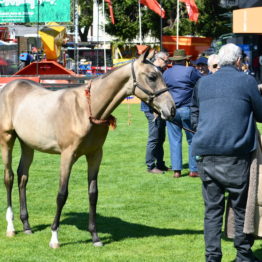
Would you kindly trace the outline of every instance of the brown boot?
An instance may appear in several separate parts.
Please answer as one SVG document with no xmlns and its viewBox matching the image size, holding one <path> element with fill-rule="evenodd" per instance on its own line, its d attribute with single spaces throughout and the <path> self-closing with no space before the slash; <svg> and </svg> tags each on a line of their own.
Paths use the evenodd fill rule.
<svg viewBox="0 0 262 262">
<path fill-rule="evenodd" d="M 190 177 L 199 177 L 199 176 L 198 172 L 194 172 L 192 170 L 189 174 Z"/>
<path fill-rule="evenodd" d="M 174 178 L 178 178 L 181 177 L 181 171 L 179 170 L 174 170 L 173 178 L 174 176 Z"/>
</svg>

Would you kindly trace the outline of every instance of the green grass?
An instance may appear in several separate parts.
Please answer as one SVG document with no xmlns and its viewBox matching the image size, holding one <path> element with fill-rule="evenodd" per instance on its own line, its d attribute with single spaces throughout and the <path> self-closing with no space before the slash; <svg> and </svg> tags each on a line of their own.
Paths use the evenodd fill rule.
<svg viewBox="0 0 262 262">
<path fill-rule="evenodd" d="M 17 183 L 16 178 L 13 191 L 13 208 L 15 215 L 15 227 L 18 234 L 13 238 L 5 238 L 6 224 L 5 220 L 6 204 L 6 193 L 4 183 L 0 184 L 0 255 L 0 262 L 62 262 L 66 261 L 89 262 L 162 262 L 199 262 L 204 261 L 203 218 L 203 202 L 201 192 L 201 183 L 199 178 L 191 178 L 187 176 L 188 169 L 183 170 L 183 176 L 179 179 L 172 179 L 172 171 L 160 176 L 147 173 L 144 161 L 147 135 L 147 125 L 146 118 L 139 109 L 139 105 L 131 105 L 121 104 L 114 113 L 118 120 L 118 126 L 116 130 L 110 131 L 104 147 L 104 155 L 99 176 L 99 198 L 97 208 L 97 226 L 100 238 L 106 244 L 101 248 L 92 247 L 90 234 L 87 230 L 88 211 L 86 165 L 84 158 L 79 159 L 73 168 L 69 186 L 69 196 L 62 213 L 59 237 L 61 248 L 56 250 L 50 249 L 48 245 L 51 235 L 50 229 L 55 213 L 58 184 L 59 156 L 45 154 L 36 152 L 34 162 L 30 170 L 30 176 L 28 186 L 28 206 L 30 218 L 30 223 L 34 231 L 34 235 L 25 235 L 22 231 L 22 225 L 19 219 L 19 209 Z M 222 262 L 228 262 L 234 260 L 235 252 L 232 241 L 222 239 L 224 257 Z M 16 144 L 13 156 L 13 166 L 15 171 L 19 160 L 19 145 Z M 257 240 L 253 249 L 258 256 L 262 257 L 262 242 Z M 165 161 L 170 165 L 168 139 L 165 144 Z M 184 156 L 187 154 L 187 147 L 184 140 Z M 131 112 L 131 125 L 128 125 L 128 116 Z M 184 161 L 187 166 L 187 156 Z M 0 169 L 3 174 L 2 163 Z"/>
</svg>

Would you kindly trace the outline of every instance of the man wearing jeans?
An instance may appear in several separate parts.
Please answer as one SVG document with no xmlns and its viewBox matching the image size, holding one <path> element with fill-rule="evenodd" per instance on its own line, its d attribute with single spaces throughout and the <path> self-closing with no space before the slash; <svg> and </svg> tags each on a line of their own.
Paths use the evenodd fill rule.
<svg viewBox="0 0 262 262">
<path fill-rule="evenodd" d="M 189 129 L 191 129 L 190 116 L 190 107 L 191 99 L 194 87 L 197 81 L 201 76 L 199 72 L 194 68 L 190 66 L 186 66 L 186 61 L 187 57 L 184 49 L 179 49 L 174 51 L 174 56 L 169 58 L 173 60 L 174 65 L 169 69 L 164 72 L 163 76 L 166 84 L 175 102 L 176 106 L 176 115 L 173 120 L 173 122 L 167 122 L 167 126 L 170 148 L 170 154 L 171 158 L 172 170 L 174 170 L 173 178 L 178 178 L 181 176 L 182 164 L 182 127 Z M 193 133 L 186 131 L 186 136 L 188 144 L 188 154 L 189 170 L 190 170 L 189 177 L 197 177 L 198 175 L 197 171 L 197 167 L 195 159 L 191 154 L 191 144 Z"/>
<path fill-rule="evenodd" d="M 256 125 L 255 121 L 262 122 L 262 98 L 258 90 L 255 78 L 244 73 L 238 70 L 242 57 L 242 52 L 240 48 L 232 43 L 221 47 L 218 55 L 220 70 L 215 73 L 204 77 L 199 80 L 194 90 L 191 109 L 191 120 L 192 126 L 196 131 L 192 143 L 192 153 L 197 157 L 198 169 L 202 182 L 202 190 L 205 207 L 204 229 L 206 262 L 222 262 L 221 235 L 225 205 L 225 191 L 229 194 L 228 198 L 234 211 L 235 221 L 235 234 L 234 245 L 237 251 L 235 262 L 256 262 L 260 261 L 254 255 L 251 249 L 254 242 L 254 237 L 243 232 L 248 187 L 251 153 L 257 148 L 256 133 Z"/>
</svg>

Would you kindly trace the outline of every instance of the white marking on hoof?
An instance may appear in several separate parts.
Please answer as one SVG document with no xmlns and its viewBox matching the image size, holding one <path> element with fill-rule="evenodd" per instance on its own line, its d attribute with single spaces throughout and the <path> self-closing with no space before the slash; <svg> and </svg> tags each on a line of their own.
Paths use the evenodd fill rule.
<svg viewBox="0 0 262 262">
<path fill-rule="evenodd" d="M 103 246 L 103 243 L 100 241 L 98 242 L 93 243 L 93 244 L 95 247 L 99 247 Z"/>
<path fill-rule="evenodd" d="M 14 217 L 13 212 L 11 207 L 8 207 L 6 213 L 7 228 L 7 232 L 6 235 L 9 236 L 14 236 L 15 232 L 15 229 L 13 223 Z"/>
<path fill-rule="evenodd" d="M 60 244 L 58 243 L 53 243 L 53 245 L 50 241 L 49 246 L 51 248 L 56 249 L 60 247 Z"/>
<path fill-rule="evenodd" d="M 14 237 L 15 235 L 15 231 L 7 231 L 6 234 L 7 237 Z"/>
<path fill-rule="evenodd" d="M 55 249 L 60 247 L 58 239 L 58 230 L 54 231 L 52 229 L 52 235 L 49 245 L 51 248 Z"/>
<path fill-rule="evenodd" d="M 33 233 L 32 232 L 31 230 L 25 230 L 24 233 L 29 235 Z"/>
</svg>

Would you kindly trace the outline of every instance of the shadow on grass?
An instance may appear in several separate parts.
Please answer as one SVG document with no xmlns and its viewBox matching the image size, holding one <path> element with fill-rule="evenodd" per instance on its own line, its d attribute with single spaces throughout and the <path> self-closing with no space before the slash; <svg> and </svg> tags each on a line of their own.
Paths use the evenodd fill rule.
<svg viewBox="0 0 262 262">
<path fill-rule="evenodd" d="M 127 222 L 115 217 L 107 217 L 101 216 L 97 213 L 97 223 L 98 233 L 103 233 L 111 235 L 108 237 L 101 238 L 101 241 L 105 244 L 112 242 L 119 241 L 128 238 L 142 238 L 152 236 L 167 236 L 187 234 L 203 234 L 203 230 L 178 229 L 169 229 L 153 227 L 148 226 L 144 225 Z M 60 224 L 70 225 L 74 225 L 80 230 L 87 231 L 88 215 L 87 213 L 79 213 L 71 212 L 66 214 L 68 217 L 62 220 Z M 76 243 L 84 243 L 91 242 L 91 239 L 86 241 L 79 241 Z M 64 245 L 76 244 L 71 242 L 63 244 Z"/>
</svg>

